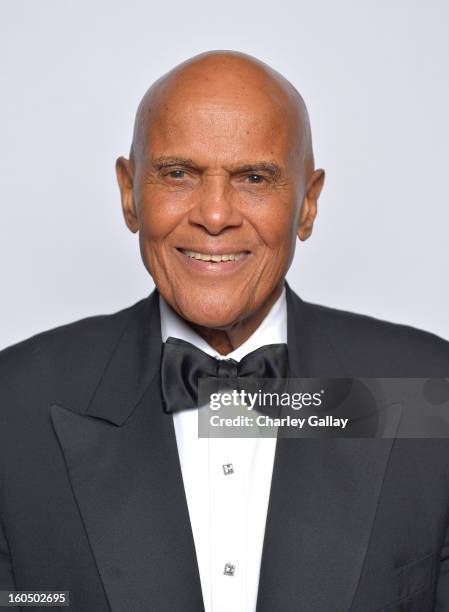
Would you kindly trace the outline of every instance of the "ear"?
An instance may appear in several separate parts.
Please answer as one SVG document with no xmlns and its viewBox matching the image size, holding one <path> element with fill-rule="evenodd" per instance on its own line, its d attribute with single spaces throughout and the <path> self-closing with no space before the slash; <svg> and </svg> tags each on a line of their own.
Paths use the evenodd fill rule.
<svg viewBox="0 0 449 612">
<path fill-rule="evenodd" d="M 317 214 L 317 208 L 318 198 L 324 185 L 325 173 L 323 169 L 319 169 L 314 171 L 307 182 L 306 191 L 302 205 L 301 204 L 300 216 L 297 233 L 300 240 L 304 241 L 308 239 L 312 233 L 313 229 L 313 224 Z"/>
<path fill-rule="evenodd" d="M 136 208 L 133 195 L 133 172 L 130 161 L 123 157 L 119 157 L 116 162 L 116 172 L 120 190 L 122 209 L 126 224 L 132 233 L 136 233 L 138 230 L 138 221 Z"/>
</svg>

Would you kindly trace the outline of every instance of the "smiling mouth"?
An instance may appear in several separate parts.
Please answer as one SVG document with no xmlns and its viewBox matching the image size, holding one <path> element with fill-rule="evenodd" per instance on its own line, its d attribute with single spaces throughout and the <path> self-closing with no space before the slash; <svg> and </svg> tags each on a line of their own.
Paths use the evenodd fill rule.
<svg viewBox="0 0 449 612">
<path fill-rule="evenodd" d="M 186 256 L 192 259 L 208 262 L 217 263 L 232 261 L 238 261 L 242 259 L 249 254 L 249 251 L 245 251 L 239 252 L 218 254 L 204 253 L 186 249 L 180 248 L 178 250 Z"/>
</svg>

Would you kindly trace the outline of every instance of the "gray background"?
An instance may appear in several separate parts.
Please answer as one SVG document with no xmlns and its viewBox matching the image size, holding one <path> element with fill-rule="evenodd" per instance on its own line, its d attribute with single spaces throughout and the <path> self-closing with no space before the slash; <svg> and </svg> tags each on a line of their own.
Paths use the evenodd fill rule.
<svg viewBox="0 0 449 612">
<path fill-rule="evenodd" d="M 172 66 L 194 54 L 211 49 L 236 49 L 258 56 L 289 78 L 302 92 L 310 110 L 317 166 L 326 168 L 327 177 L 314 234 L 307 243 L 299 243 L 288 279 L 303 299 L 420 327 L 449 338 L 448 240 L 449 216 L 448 144 L 449 140 L 449 47 L 447 2 L 406 0 L 301 2 L 232 1 L 226 2 L 63 1 L 0 1 L 1 121 L 1 179 L 2 197 L 0 235 L 1 275 L 0 348 L 35 333 L 92 314 L 113 312 L 147 295 L 153 286 L 139 258 L 137 237 L 128 232 L 122 219 L 114 171 L 115 157 L 128 153 L 135 107 L 149 84 Z"/>
</svg>

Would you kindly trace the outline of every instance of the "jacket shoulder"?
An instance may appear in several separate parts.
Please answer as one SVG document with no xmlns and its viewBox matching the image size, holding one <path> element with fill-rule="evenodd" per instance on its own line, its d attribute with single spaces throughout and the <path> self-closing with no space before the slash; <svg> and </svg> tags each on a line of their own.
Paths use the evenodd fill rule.
<svg viewBox="0 0 449 612">
<path fill-rule="evenodd" d="M 23 396 L 39 392 L 48 384 L 57 385 L 59 381 L 64 381 L 74 389 L 80 386 L 80 382 L 94 381 L 99 375 L 111 353 L 118 342 L 131 317 L 138 317 L 143 310 L 146 300 L 144 299 L 135 304 L 112 314 L 107 314 L 92 316 L 39 333 L 0 351 L 0 392 L 3 397 Z M 78 388 L 78 394 L 82 396 L 83 390 Z"/>
<path fill-rule="evenodd" d="M 322 330 L 326 332 L 334 348 L 353 371 L 364 371 L 363 376 L 424 377 L 449 377 L 449 342 L 432 333 L 406 325 L 394 323 L 373 317 L 310 303 L 305 303 L 308 309 Z"/>
<path fill-rule="evenodd" d="M 115 333 L 128 318 L 131 314 L 142 306 L 145 300 L 141 300 L 135 304 L 111 314 L 102 314 L 91 316 L 41 332 L 7 347 L 0 351 L 0 363 L 4 363 L 15 358 L 36 350 L 47 349 L 51 350 L 64 349 L 68 344 L 72 347 L 85 344 L 88 340 Z"/>
</svg>

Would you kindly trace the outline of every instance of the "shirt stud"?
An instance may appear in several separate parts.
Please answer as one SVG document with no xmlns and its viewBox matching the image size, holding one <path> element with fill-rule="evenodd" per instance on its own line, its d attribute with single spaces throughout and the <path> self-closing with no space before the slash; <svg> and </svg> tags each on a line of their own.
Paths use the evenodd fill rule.
<svg viewBox="0 0 449 612">
<path fill-rule="evenodd" d="M 234 565 L 230 563 L 226 563 L 224 567 L 224 575 L 233 576 L 234 576 L 235 570 L 235 565 Z"/>
<path fill-rule="evenodd" d="M 226 463 L 228 464 L 223 464 L 223 469 L 224 475 L 226 475 L 233 474 L 234 472 L 233 464 L 231 463 Z"/>
</svg>

